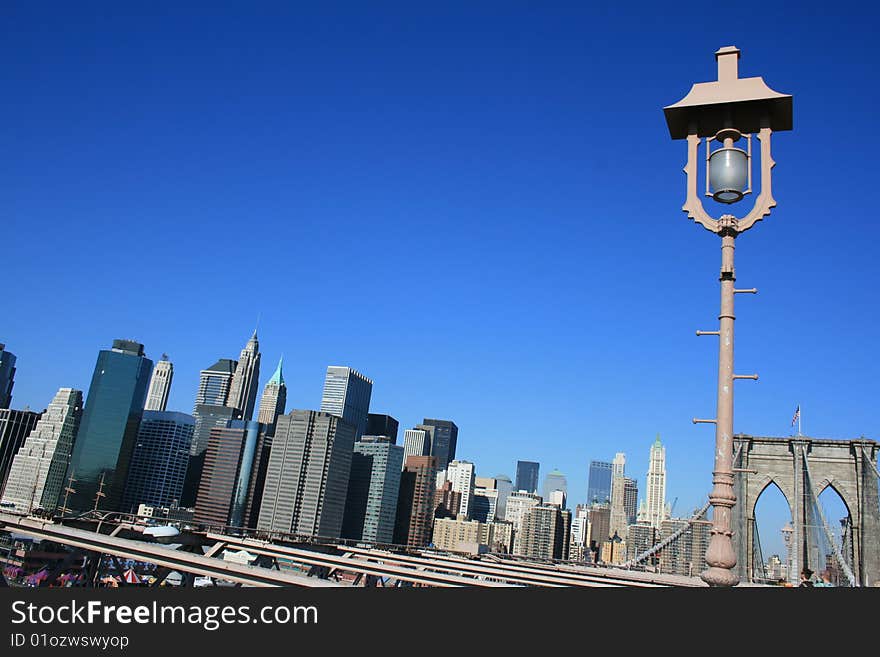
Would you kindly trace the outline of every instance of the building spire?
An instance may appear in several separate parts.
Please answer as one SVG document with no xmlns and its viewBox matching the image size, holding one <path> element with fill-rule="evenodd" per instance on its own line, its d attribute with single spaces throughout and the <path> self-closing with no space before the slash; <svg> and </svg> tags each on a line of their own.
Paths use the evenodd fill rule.
<svg viewBox="0 0 880 657">
<path fill-rule="evenodd" d="M 283 360 L 283 354 L 280 359 L 277 367 L 275 371 L 272 376 L 267 383 L 268 384 L 282 385 L 286 385 L 283 378 L 282 368 Z"/>
</svg>

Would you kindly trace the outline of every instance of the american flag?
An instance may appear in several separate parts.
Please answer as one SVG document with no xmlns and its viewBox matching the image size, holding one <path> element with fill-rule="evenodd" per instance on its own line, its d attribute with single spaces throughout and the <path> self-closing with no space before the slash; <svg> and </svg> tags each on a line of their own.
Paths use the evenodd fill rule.
<svg viewBox="0 0 880 657">
<path fill-rule="evenodd" d="M 799 405 L 798 405 L 794 414 L 791 425 L 794 426 L 798 420 L 800 416 L 800 410 Z"/>
</svg>

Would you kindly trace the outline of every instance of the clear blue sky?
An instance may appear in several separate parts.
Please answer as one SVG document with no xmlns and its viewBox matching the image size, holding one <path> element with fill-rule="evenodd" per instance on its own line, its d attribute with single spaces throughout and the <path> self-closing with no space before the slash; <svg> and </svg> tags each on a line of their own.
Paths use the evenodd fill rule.
<svg viewBox="0 0 880 657">
<path fill-rule="evenodd" d="M 794 95 L 795 130 L 774 137 L 776 212 L 737 242 L 737 283 L 761 294 L 737 299 L 737 369 L 762 380 L 737 383 L 736 432 L 787 436 L 795 405 L 802 405 L 805 434 L 833 438 L 880 437 L 878 413 L 876 250 L 873 227 L 878 153 L 876 7 L 846 2 L 799 5 L 738 2 L 735 9 L 705 3 L 633 3 L 599 8 L 595 3 L 245 3 L 230 5 L 6 2 L 0 11 L 3 102 L 0 108 L 0 224 L 3 228 L 4 299 L 0 337 L 19 358 L 13 405 L 43 408 L 60 385 L 87 389 L 98 350 L 123 336 L 141 341 L 154 360 L 167 351 L 176 366 L 170 408 L 191 411 L 199 371 L 221 357 L 237 357 L 261 313 L 262 378 L 267 380 L 283 351 L 290 407 L 317 408 L 327 364 L 349 364 L 374 379 L 373 411 L 392 413 L 406 428 L 426 417 L 452 418 L 460 427 L 458 456 L 476 462 L 479 475 L 514 474 L 516 459 L 540 461 L 542 477 L 555 467 L 567 474 L 573 504 L 585 498 L 588 462 L 626 452 L 628 473 L 643 487 L 649 447 L 658 431 L 667 448 L 669 496 L 680 515 L 702 504 L 711 485 L 714 432 L 689 420 L 715 409 L 716 341 L 692 332 L 716 327 L 720 241 L 679 212 L 684 198 L 684 143 L 670 141 L 661 108 L 682 98 L 694 82 L 715 80 L 714 50 L 731 43 L 742 49 L 741 76 L 761 75 L 773 89 Z"/>
</svg>

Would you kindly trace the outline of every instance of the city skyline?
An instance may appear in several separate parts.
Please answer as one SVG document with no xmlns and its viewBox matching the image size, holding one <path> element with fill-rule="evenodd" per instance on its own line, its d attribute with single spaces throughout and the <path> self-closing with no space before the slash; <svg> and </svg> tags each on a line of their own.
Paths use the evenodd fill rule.
<svg viewBox="0 0 880 657">
<path fill-rule="evenodd" d="M 677 7 L 662 14 L 669 30 L 660 38 L 649 19 L 634 25 L 618 7 L 596 11 L 584 6 L 541 12 L 471 10 L 446 17 L 413 7 L 377 25 L 370 12 L 351 9 L 337 35 L 320 28 L 339 18 L 319 8 L 232 20 L 219 9 L 210 32 L 186 9 L 171 22 L 144 15 L 139 21 L 61 9 L 44 31 L 12 33 L 0 48 L 17 65 L 0 118 L 17 128 L 6 146 L 22 156 L 3 168 L 8 232 L 25 242 L 41 242 L 40 260 L 23 249 L 11 253 L 10 312 L 0 338 L 17 358 L 13 406 L 43 409 L 60 386 L 86 390 L 97 349 L 119 335 L 145 343 L 149 357 L 173 353 L 176 370 L 167 408 L 190 413 L 200 370 L 220 358 L 235 357 L 259 313 L 266 359 L 288 358 L 288 408 L 319 408 L 320 378 L 329 363 L 349 364 L 376 381 L 371 407 L 413 428 L 426 417 L 453 418 L 463 430 L 456 457 L 477 463 L 479 475 L 513 474 L 517 459 L 564 471 L 575 502 L 585 490 L 588 464 L 622 452 L 641 483 L 648 468 L 646 444 L 659 431 L 668 450 L 666 499 L 678 501 L 678 515 L 702 505 L 711 486 L 713 439 L 709 427 L 691 425 L 691 417 L 710 417 L 715 407 L 715 347 L 692 331 L 709 327 L 717 313 L 717 248 L 682 213 L 684 149 L 669 140 L 660 110 L 715 73 L 714 50 L 732 43 L 743 49 L 742 75 L 758 75 L 797 98 L 794 131 L 774 137 L 774 214 L 737 245 L 739 281 L 761 292 L 737 303 L 739 371 L 760 373 L 760 382 L 737 384 L 735 432 L 789 436 L 791 414 L 799 404 L 806 435 L 844 439 L 880 436 L 875 404 L 878 365 L 869 359 L 869 335 L 851 331 L 854 319 L 873 327 L 878 314 L 868 268 L 873 253 L 861 234 L 872 209 L 869 197 L 875 99 L 868 47 L 871 21 L 793 21 L 771 8 L 766 24 L 745 28 L 720 21 L 721 8 L 705 7 L 697 19 Z M 347 319 L 302 322 L 300 311 L 277 302 L 292 291 L 302 303 L 325 301 L 331 288 Z M 145 227 L 141 239 L 163 245 L 164 268 L 132 256 L 119 239 L 119 224 Z M 244 229 L 265 239 L 253 270 L 230 268 L 225 254 Z M 862 143 L 840 138 L 826 98 L 835 94 Z M 192 303 L 208 283 L 245 302 L 230 314 L 221 303 Z M 14 7 L 11 18 L 27 26 L 43 20 L 36 9 Z M 412 268 L 412 256 L 427 249 L 441 264 Z M 835 48 L 802 48 L 832 35 Z M 641 176 L 634 162 L 652 162 L 653 176 Z M 223 111 L 231 93 L 241 100 L 236 112 Z M 77 284 L 57 295 L 61 274 Z M 561 374 L 576 372 L 577 385 L 560 384 Z M 842 173 L 826 154 L 849 159 Z M 435 311 L 417 326 L 409 317 Z M 81 249 L 69 249 L 72 226 Z M 157 53 L 156 33 L 170 46 Z M 834 211 L 834 231 L 821 224 Z"/>
</svg>

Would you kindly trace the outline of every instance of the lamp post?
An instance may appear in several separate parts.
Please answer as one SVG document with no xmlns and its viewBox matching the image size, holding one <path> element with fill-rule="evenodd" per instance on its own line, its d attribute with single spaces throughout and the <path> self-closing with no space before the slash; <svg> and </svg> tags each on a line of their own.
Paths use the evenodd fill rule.
<svg viewBox="0 0 880 657">
<path fill-rule="evenodd" d="M 733 492 L 734 476 L 732 467 L 733 413 L 733 382 L 738 379 L 758 379 L 757 375 L 736 375 L 733 368 L 734 324 L 734 295 L 738 293 L 757 293 L 756 289 L 735 289 L 734 250 L 736 237 L 770 214 L 776 203 L 772 195 L 771 172 L 774 165 L 770 150 L 770 139 L 773 131 L 792 129 L 792 96 L 772 91 L 760 77 L 742 78 L 738 76 L 739 49 L 729 46 L 717 50 L 718 81 L 694 84 L 690 92 L 678 102 L 663 109 L 672 139 L 687 139 L 687 164 L 684 170 L 687 176 L 687 197 L 682 208 L 689 218 L 721 237 L 721 306 L 719 330 L 713 331 L 697 331 L 697 335 L 719 336 L 719 357 L 716 418 L 712 419 L 693 419 L 694 423 L 711 423 L 716 425 L 716 442 L 712 492 L 709 497 L 713 510 L 713 526 L 706 556 L 708 567 L 700 576 L 710 586 L 735 586 L 739 581 L 734 569 L 737 560 L 732 544 L 731 515 L 737 499 Z M 748 213 L 741 219 L 731 214 L 722 214 L 717 220 L 707 212 L 698 194 L 698 152 L 701 140 L 706 139 L 705 180 L 705 195 L 724 205 L 737 203 L 752 192 L 752 134 L 760 141 L 760 192 Z M 720 144 L 713 152 L 712 141 Z"/>
</svg>

